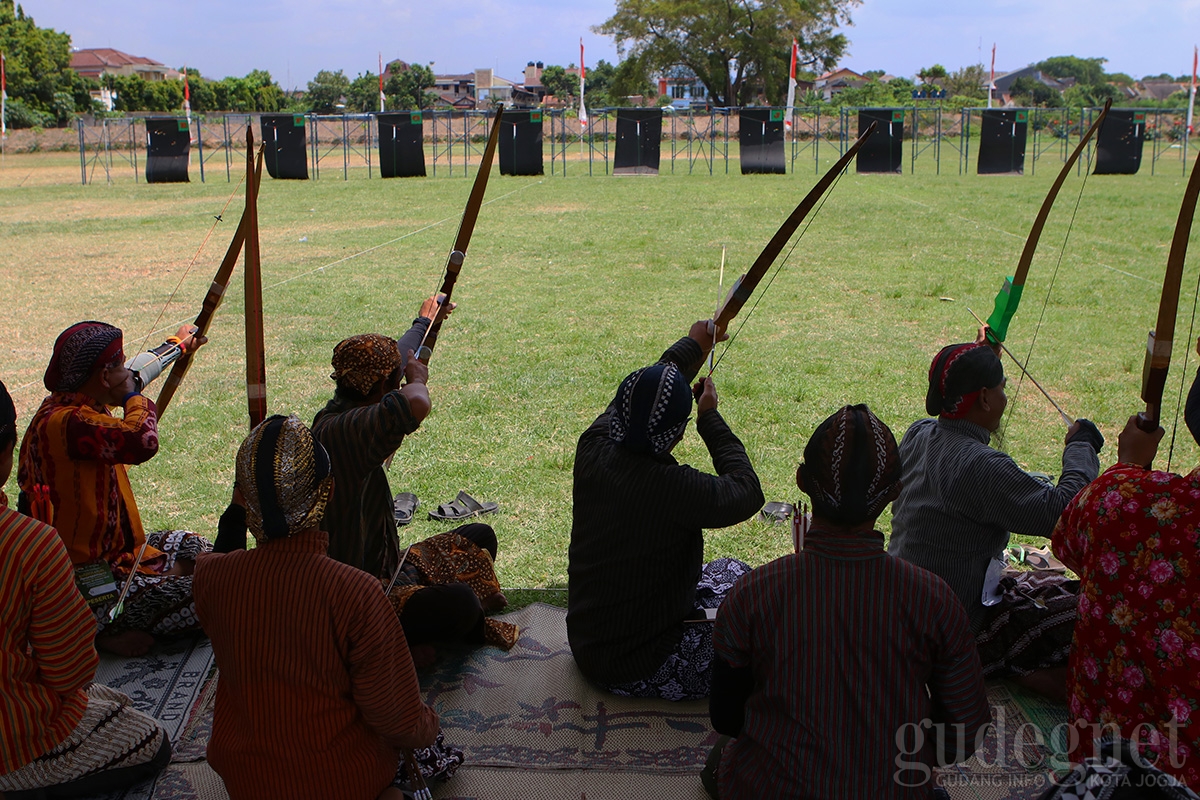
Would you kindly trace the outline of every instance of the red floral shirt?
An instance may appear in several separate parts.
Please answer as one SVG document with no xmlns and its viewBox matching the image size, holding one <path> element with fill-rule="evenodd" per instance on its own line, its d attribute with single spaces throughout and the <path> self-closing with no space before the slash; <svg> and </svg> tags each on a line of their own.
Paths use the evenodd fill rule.
<svg viewBox="0 0 1200 800">
<path fill-rule="evenodd" d="M 1126 738 L 1137 738 L 1159 754 L 1158 766 L 1197 787 L 1200 781 L 1200 575 L 1193 575 L 1200 567 L 1200 468 L 1185 476 L 1118 463 L 1085 488 L 1067 507 L 1052 536 L 1053 552 L 1081 577 L 1080 597 L 1067 683 L 1072 726 L 1072 761 L 1088 757 L 1102 725 L 1115 725 Z"/>
</svg>

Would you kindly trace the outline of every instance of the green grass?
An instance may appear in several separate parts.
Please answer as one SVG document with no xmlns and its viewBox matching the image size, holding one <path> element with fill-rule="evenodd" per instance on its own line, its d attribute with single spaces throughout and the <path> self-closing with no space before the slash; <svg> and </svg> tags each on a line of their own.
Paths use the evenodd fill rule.
<svg viewBox="0 0 1200 800">
<path fill-rule="evenodd" d="M 815 180 L 809 165 L 788 176 L 742 176 L 732 169 L 637 178 L 592 177 L 572 162 L 568 177 L 493 177 L 455 297 L 460 306 L 443 331 L 430 371 L 434 413 L 402 447 L 388 475 L 394 491 L 414 491 L 423 503 L 405 541 L 446 529 L 423 514 L 461 490 L 501 505 L 493 522 L 502 545 L 498 568 L 504 587 L 564 587 L 571 514 L 571 473 L 576 437 L 606 405 L 624 374 L 653 360 L 694 321 L 713 313 L 722 245 L 727 248 L 726 285 L 744 269 Z M 900 435 L 923 411 L 926 370 L 939 346 L 975 335 L 966 304 L 985 317 L 1004 275 L 1012 270 L 1055 170 L 1042 161 L 1033 177 L 981 177 L 934 170 L 921 161 L 915 174 L 843 177 L 788 260 L 744 327 L 716 373 L 722 412 L 746 444 L 769 499 L 796 501 L 795 465 L 814 426 L 843 403 L 866 402 Z M 128 352 L 194 316 L 240 213 L 239 195 L 190 272 L 188 265 L 234 187 L 227 183 L 78 185 L 78 158 L 67 153 L 7 157 L 0 165 L 0 338 L 7 358 L 0 372 L 26 422 L 42 397 L 41 377 L 56 333 L 78 319 L 99 318 L 124 327 Z M 338 176 L 308 183 L 264 180 L 260 201 L 270 410 L 310 420 L 331 394 L 329 355 L 340 338 L 369 330 L 398 335 L 437 286 L 471 182 L 465 178 L 343 181 Z M 1137 409 L 1146 332 L 1155 322 L 1161 278 L 1185 179 L 1162 173 L 1088 179 L 1029 367 L 1069 413 L 1095 419 L 1110 441 L 1101 462 L 1113 463 L 1116 433 Z M 229 496 L 235 451 L 246 432 L 240 265 L 206 346 L 162 422 L 160 454 L 131 473 L 146 526 L 190 528 L 211 537 Z M 1004 446 L 1023 466 L 1057 474 L 1063 429 L 1055 411 L 1026 383 L 1013 403 Z M 1008 343 L 1023 359 L 1037 325 L 1081 183 L 1074 175 L 1066 184 L 1046 230 Z M 734 555 L 758 565 L 789 551 L 788 528 L 752 521 L 709 535 L 707 556 Z M 675 452 L 684 463 L 712 468 L 694 430 Z M 1197 450 L 1181 426 L 1173 463 L 1186 470 L 1196 463 Z M 1177 331 L 1176 366 L 1184 359 L 1191 303 L 1184 302 Z M 1017 372 L 1010 364 L 1010 398 L 1016 394 Z M 1178 391 L 1178 365 L 1169 392 Z"/>
</svg>

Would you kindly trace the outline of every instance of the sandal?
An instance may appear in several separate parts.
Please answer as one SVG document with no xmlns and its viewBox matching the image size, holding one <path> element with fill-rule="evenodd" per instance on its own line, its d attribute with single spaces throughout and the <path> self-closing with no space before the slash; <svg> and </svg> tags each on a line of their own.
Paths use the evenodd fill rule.
<svg viewBox="0 0 1200 800">
<path fill-rule="evenodd" d="M 786 521 L 791 517 L 795 510 L 792 504 L 784 502 L 767 502 L 759 513 L 759 518 L 763 521 L 769 523 L 782 523 Z"/>
<path fill-rule="evenodd" d="M 498 504 L 494 502 L 487 502 L 481 503 L 463 491 L 460 491 L 455 500 L 439 505 L 437 511 L 429 511 L 429 518 L 434 520 L 453 521 L 474 517 L 496 512 L 498 508 Z"/>
<path fill-rule="evenodd" d="M 393 504 L 394 518 L 397 526 L 401 526 L 406 525 L 412 522 L 414 513 L 420 503 L 416 495 L 412 493 L 405 492 L 396 495 Z"/>
<path fill-rule="evenodd" d="M 1062 574 L 1066 572 L 1066 565 L 1055 557 L 1049 548 L 1039 548 L 1024 546 L 1024 562 L 1034 570 L 1054 572 Z"/>
</svg>

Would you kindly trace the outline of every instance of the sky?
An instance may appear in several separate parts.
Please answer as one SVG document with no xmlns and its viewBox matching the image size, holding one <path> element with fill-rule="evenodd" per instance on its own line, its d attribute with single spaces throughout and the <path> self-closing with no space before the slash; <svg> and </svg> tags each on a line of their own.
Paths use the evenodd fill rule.
<svg viewBox="0 0 1200 800">
<path fill-rule="evenodd" d="M 177 5 L 156 0 L 122 0 L 118 4 L 81 0 L 25 0 L 20 4 L 39 26 L 69 32 L 75 48 L 110 47 L 177 67 L 187 65 L 214 79 L 265 68 L 285 89 L 303 88 L 319 69 L 342 70 L 349 76 L 376 71 L 379 57 L 432 64 L 435 73 L 464 73 L 491 66 L 499 76 L 519 81 L 527 61 L 566 65 L 578 62 L 580 37 L 586 46 L 585 63 L 619 59 L 614 41 L 589 30 L 611 16 L 615 0 L 476 0 L 450 3 L 439 0 L 211 0 Z M 840 65 L 859 71 L 878 68 L 906 78 L 937 62 L 950 70 L 974 63 L 989 65 L 994 42 L 998 74 L 1056 55 L 1107 58 L 1106 70 L 1140 77 L 1165 72 L 1180 75 L 1190 72 L 1193 46 L 1200 41 L 1200 0 L 865 0 L 851 11 L 853 24 L 842 29 L 852 43 Z"/>
</svg>

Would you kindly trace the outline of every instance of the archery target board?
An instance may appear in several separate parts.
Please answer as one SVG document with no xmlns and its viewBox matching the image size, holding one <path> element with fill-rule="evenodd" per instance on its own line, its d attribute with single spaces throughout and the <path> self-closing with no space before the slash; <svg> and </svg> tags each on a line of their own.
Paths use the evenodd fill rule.
<svg viewBox="0 0 1200 800">
<path fill-rule="evenodd" d="M 659 174 L 662 120 L 662 108 L 618 108 L 616 126 L 617 137 L 614 158 L 613 175 L 630 174 Z"/>
<path fill-rule="evenodd" d="M 784 127 L 785 108 L 741 108 L 740 113 L 738 138 L 739 142 L 741 174 L 786 174 Z"/>
<path fill-rule="evenodd" d="M 189 122 L 186 118 L 146 118 L 147 153 L 145 175 L 148 183 L 190 182 L 188 172 L 190 161 L 191 138 Z"/>
<path fill-rule="evenodd" d="M 858 136 L 862 135 L 872 122 L 877 122 L 878 126 L 875 134 L 867 139 L 856 155 L 856 172 L 861 173 L 900 173 L 902 168 L 902 153 L 905 111 L 901 109 L 883 108 L 859 109 L 859 119 Z"/>
<path fill-rule="evenodd" d="M 543 137 L 542 112 L 538 110 L 524 111 L 510 111 L 506 110 L 502 116 L 498 145 L 500 175 L 523 175 L 527 176 L 544 174 L 543 156 Z"/>
<path fill-rule="evenodd" d="M 978 154 L 977 174 L 1023 174 L 1027 137 L 1028 109 L 986 109 L 981 112 L 981 135 Z"/>
<path fill-rule="evenodd" d="M 282 114 L 262 114 L 261 119 L 261 131 L 264 147 L 264 158 L 270 178 L 308 180 L 308 157 L 306 139 L 306 123 L 304 115 Z"/>
<path fill-rule="evenodd" d="M 1097 135 L 1097 156 L 1094 174 L 1136 174 L 1140 167 L 1146 128 L 1145 111 L 1130 109 L 1110 109 Z"/>
<path fill-rule="evenodd" d="M 423 119 L 421 111 L 378 113 L 377 118 L 379 138 L 379 153 L 380 173 L 383 178 L 404 177 L 422 177 L 427 176 L 423 143 Z"/>
</svg>

